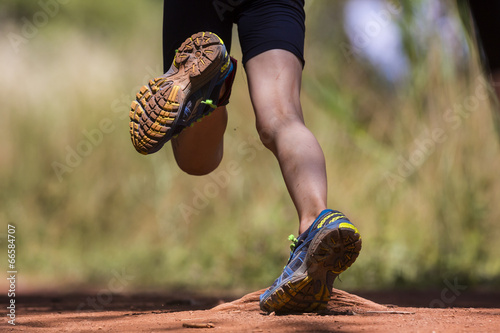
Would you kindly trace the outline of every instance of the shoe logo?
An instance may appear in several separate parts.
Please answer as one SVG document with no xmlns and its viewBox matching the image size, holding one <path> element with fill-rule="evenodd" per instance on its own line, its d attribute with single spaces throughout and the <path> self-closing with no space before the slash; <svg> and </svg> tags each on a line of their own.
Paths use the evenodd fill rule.
<svg viewBox="0 0 500 333">
<path fill-rule="evenodd" d="M 326 224 L 329 224 L 338 220 L 346 217 L 342 214 L 336 213 L 333 214 L 329 214 L 323 218 L 317 226 L 316 229 L 318 229 L 322 227 L 329 218 L 331 218 L 331 220 Z"/>
<path fill-rule="evenodd" d="M 191 112 L 192 106 L 192 101 L 189 101 L 183 109 L 182 118 L 185 121 L 189 120 L 189 119 L 192 114 L 192 110 Z"/>
</svg>

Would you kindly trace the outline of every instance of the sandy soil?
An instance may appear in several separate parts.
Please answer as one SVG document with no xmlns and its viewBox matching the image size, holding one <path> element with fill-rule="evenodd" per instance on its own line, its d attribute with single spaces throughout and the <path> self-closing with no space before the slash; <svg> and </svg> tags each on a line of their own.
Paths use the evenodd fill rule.
<svg viewBox="0 0 500 333">
<path fill-rule="evenodd" d="M 2 319 L 0 331 L 53 332 L 90 332 L 101 331 L 124 332 L 167 332 L 171 331 L 190 332 L 392 332 L 500 332 L 500 292 L 475 292 L 469 291 L 456 295 L 449 290 L 417 292 L 358 292 L 364 298 L 335 290 L 328 308 L 324 313 L 285 315 L 265 314 L 259 310 L 258 297 L 261 291 L 254 292 L 237 299 L 189 295 L 183 292 L 112 295 L 100 292 L 88 292 L 76 294 L 32 293 L 16 298 L 16 326 L 7 324 L 6 308 L 1 306 Z M 7 304 L 7 296 L 2 296 L 2 304 Z M 454 306 L 445 308 L 432 308 L 428 306 Z"/>
</svg>

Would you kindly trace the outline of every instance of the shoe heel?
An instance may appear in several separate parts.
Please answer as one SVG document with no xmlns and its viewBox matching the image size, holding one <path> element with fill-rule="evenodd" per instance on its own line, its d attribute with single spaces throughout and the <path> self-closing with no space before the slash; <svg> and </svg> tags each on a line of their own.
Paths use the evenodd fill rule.
<svg viewBox="0 0 500 333">
<path fill-rule="evenodd" d="M 310 259 L 313 264 L 326 267 L 337 275 L 348 269 L 356 260 L 361 250 L 362 244 L 360 235 L 354 227 L 350 224 L 345 224 L 353 227 L 341 227 L 328 230 L 327 228 L 324 233 L 318 234 L 311 244 L 310 250 L 311 252 Z"/>
<path fill-rule="evenodd" d="M 203 72 L 207 71 L 218 70 L 225 65 L 226 50 L 220 38 L 215 34 L 207 32 L 201 32 L 191 36 L 181 45 L 176 54 L 174 62 L 176 67 L 184 67 L 185 72 L 188 73 L 190 78 L 198 78 Z M 219 68 L 209 68 L 214 66 Z"/>
</svg>

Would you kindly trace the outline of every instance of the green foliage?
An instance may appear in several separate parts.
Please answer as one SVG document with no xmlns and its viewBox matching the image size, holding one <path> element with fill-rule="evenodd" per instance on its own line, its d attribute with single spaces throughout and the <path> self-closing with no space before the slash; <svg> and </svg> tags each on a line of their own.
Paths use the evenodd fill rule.
<svg viewBox="0 0 500 333">
<path fill-rule="evenodd" d="M 224 161 L 212 176 L 191 177 L 178 170 L 169 147 L 147 158 L 134 152 L 128 133 L 128 108 L 137 90 L 148 78 L 161 73 L 161 1 L 145 1 L 77 1 L 61 5 L 60 12 L 15 51 L 8 38 L 0 39 L 2 110 L 0 126 L 0 221 L 17 225 L 19 271 L 26 283 L 39 288 L 50 284 L 107 286 L 114 272 L 126 270 L 133 277 L 128 288 L 185 287 L 229 288 L 240 291 L 266 287 L 278 276 L 288 257 L 288 235 L 297 231 L 297 217 L 273 156 L 259 144 L 243 71 L 238 72 L 231 102 Z M 410 78 L 397 86 L 386 83 L 368 63 L 356 57 L 346 58 L 340 43 L 348 41 L 342 32 L 342 6 L 332 1 L 315 1 L 308 9 L 307 49 L 302 100 L 307 124 L 317 136 L 327 157 L 330 207 L 344 211 L 358 227 L 363 237 L 363 249 L 357 263 L 342 276 L 336 287 L 369 289 L 398 286 L 442 286 L 442 280 L 457 278 L 470 286 L 494 283 L 500 273 L 498 207 L 500 153 L 492 122 L 491 105 L 485 98 L 469 111 L 464 106 L 485 89 L 474 52 L 465 67 L 442 52 L 437 36 L 429 36 L 428 49 L 413 58 Z M 22 17 L 32 18 L 39 5 L 30 1 L 3 1 L 2 32 L 22 35 Z M 419 164 L 407 172 L 412 155 Z M 444 133 L 437 142 L 432 135 L 437 129 Z M 452 76 L 443 69 L 443 62 L 451 66 Z M 232 52 L 241 59 L 237 43 Z"/>
</svg>

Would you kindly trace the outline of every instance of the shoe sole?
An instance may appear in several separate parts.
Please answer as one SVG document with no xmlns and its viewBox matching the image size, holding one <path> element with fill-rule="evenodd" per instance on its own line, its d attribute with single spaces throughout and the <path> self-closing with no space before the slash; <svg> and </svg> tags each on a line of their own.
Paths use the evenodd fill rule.
<svg viewBox="0 0 500 333">
<path fill-rule="evenodd" d="M 222 40 L 215 34 L 207 32 L 201 32 L 190 36 L 180 47 L 177 52 L 173 63 L 169 71 L 160 77 L 150 80 L 148 85 L 144 85 L 136 95 L 136 99 L 131 103 L 130 120 L 130 133 L 133 145 L 140 154 L 149 154 L 157 151 L 177 133 L 174 133 L 187 101 L 198 91 L 225 71 L 229 65 L 230 59 Z M 195 104 L 189 107 L 195 111 L 203 97 L 199 97 Z"/>
<path fill-rule="evenodd" d="M 267 312 L 287 313 L 300 312 L 311 312 L 324 310 L 329 302 L 334 281 L 337 276 L 349 268 L 356 260 L 361 250 L 362 243 L 360 235 L 355 227 L 349 223 L 341 223 L 337 228 L 320 230 L 311 242 L 303 264 L 306 268 L 303 273 L 296 274 L 292 279 L 276 289 L 269 297 L 261 302 L 261 309 Z M 300 272 L 304 267 L 300 267 L 296 272 Z"/>
</svg>

